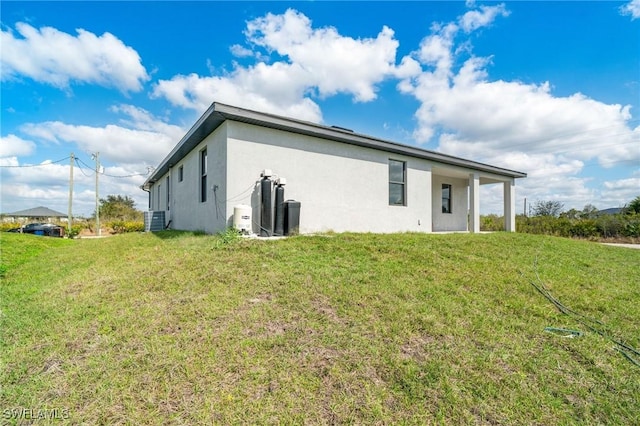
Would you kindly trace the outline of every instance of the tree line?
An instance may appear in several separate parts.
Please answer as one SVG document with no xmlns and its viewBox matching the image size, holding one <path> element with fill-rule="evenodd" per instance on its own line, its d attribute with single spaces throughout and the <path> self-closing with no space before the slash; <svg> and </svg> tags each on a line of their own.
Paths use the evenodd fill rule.
<svg viewBox="0 0 640 426">
<path fill-rule="evenodd" d="M 564 204 L 558 201 L 538 201 L 532 205 L 532 215 L 517 215 L 516 220 L 516 228 L 518 232 L 590 239 L 629 239 L 634 240 L 640 238 L 640 195 L 629 203 L 618 212 L 613 213 L 601 211 L 592 204 L 586 204 L 582 210 L 572 209 L 564 211 Z M 481 230 L 488 231 L 497 231 L 504 230 L 503 218 L 497 215 L 487 215 L 481 217 Z"/>
</svg>

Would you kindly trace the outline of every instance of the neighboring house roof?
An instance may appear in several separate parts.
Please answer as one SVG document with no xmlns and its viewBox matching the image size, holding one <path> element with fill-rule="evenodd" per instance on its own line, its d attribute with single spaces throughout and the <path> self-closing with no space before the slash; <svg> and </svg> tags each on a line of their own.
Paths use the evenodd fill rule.
<svg viewBox="0 0 640 426">
<path fill-rule="evenodd" d="M 327 126 L 305 121 L 241 108 L 214 102 L 161 163 L 144 184 L 143 188 L 147 189 L 224 122 L 229 120 L 316 137 L 349 144 L 372 148 L 378 150 L 420 158 L 457 166 L 465 167 L 515 178 L 527 177 L 526 173 L 502 168 L 420 148 L 389 141 L 358 133 L 338 127 Z"/>
<path fill-rule="evenodd" d="M 43 206 L 33 208 L 6 214 L 7 216 L 20 217 L 66 217 L 67 214 L 56 211 Z"/>
</svg>

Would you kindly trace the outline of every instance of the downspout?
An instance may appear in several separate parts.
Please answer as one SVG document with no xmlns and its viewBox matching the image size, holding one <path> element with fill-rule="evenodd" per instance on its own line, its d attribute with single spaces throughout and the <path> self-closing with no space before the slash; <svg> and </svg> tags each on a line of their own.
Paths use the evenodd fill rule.
<svg viewBox="0 0 640 426">
<path fill-rule="evenodd" d="M 148 197 L 148 210 L 151 210 L 151 191 L 146 188 L 145 185 L 141 185 L 140 188 L 141 189 L 149 194 Z"/>
</svg>

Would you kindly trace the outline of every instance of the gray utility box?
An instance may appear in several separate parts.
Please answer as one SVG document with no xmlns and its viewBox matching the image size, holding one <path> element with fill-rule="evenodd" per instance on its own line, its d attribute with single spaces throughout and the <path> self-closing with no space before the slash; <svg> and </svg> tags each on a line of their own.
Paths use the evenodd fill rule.
<svg viewBox="0 0 640 426">
<path fill-rule="evenodd" d="M 284 230 L 284 235 L 289 235 L 298 233 L 299 229 L 301 203 L 297 201 L 292 200 L 288 200 L 284 202 L 285 207 Z"/>
<path fill-rule="evenodd" d="M 165 226 L 165 211 L 144 211 L 144 222 L 145 232 L 153 232 L 160 231 L 164 230 Z"/>
</svg>

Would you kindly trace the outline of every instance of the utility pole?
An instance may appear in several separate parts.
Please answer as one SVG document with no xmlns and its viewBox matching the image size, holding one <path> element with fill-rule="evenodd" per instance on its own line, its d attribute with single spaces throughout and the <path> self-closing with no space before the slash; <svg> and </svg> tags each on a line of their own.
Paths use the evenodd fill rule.
<svg viewBox="0 0 640 426">
<path fill-rule="evenodd" d="M 73 181 L 74 163 L 75 159 L 73 151 L 70 156 L 70 172 L 69 189 L 68 212 L 68 235 L 71 236 L 72 234 L 72 210 L 73 188 Z"/>
<path fill-rule="evenodd" d="M 100 169 L 99 158 L 99 152 L 96 152 L 93 156 L 95 160 L 95 194 L 96 200 L 95 198 L 96 229 L 97 235 L 101 237 L 101 231 L 99 213 L 99 173 Z"/>
</svg>

